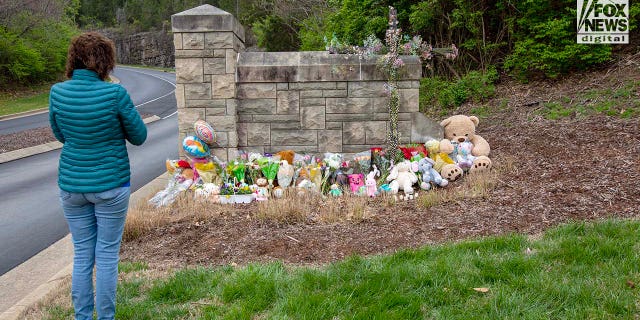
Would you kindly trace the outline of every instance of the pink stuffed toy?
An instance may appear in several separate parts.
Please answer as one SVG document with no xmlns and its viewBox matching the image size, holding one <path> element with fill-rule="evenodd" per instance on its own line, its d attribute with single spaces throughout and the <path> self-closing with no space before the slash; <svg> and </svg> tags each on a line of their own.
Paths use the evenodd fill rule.
<svg viewBox="0 0 640 320">
<path fill-rule="evenodd" d="M 372 171 L 368 174 L 365 182 L 367 194 L 370 197 L 375 197 L 377 193 L 377 184 L 375 178 L 375 176 L 379 176 L 380 175 L 380 171 L 378 170 L 376 165 L 374 163 L 373 167 L 373 171 Z"/>
<path fill-rule="evenodd" d="M 357 174 L 349 174 L 348 177 L 350 188 L 353 193 L 357 193 L 360 189 L 360 187 L 364 186 L 363 178 L 363 174 L 359 173 Z"/>
</svg>

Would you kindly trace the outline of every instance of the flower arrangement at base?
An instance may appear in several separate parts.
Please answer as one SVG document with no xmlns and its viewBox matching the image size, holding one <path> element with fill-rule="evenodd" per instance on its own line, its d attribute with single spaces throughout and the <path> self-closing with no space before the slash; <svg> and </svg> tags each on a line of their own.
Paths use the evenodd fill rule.
<svg viewBox="0 0 640 320">
<path fill-rule="evenodd" d="M 220 203 L 227 203 L 231 204 L 238 203 L 248 203 L 252 202 L 255 197 L 249 185 L 244 184 L 228 183 L 224 183 L 220 191 Z"/>
</svg>

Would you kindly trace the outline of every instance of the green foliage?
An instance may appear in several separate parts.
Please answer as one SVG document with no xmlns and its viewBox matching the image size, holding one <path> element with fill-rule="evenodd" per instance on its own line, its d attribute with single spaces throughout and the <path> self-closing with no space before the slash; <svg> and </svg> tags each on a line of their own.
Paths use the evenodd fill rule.
<svg viewBox="0 0 640 320">
<path fill-rule="evenodd" d="M 328 16 L 326 23 L 326 30 L 324 35 L 330 37 L 334 34 L 340 39 L 348 43 L 355 44 L 360 44 L 371 34 L 375 35 L 379 38 L 384 38 L 385 32 L 388 26 L 388 9 L 385 1 L 367 0 L 341 0 L 336 12 Z M 402 7 L 397 7 L 399 13 Z"/>
<path fill-rule="evenodd" d="M 45 69 L 43 59 L 37 50 L 28 45 L 26 41 L 14 34 L 9 32 L 4 28 L 0 26 L 0 82 L 5 83 L 13 81 L 25 83 L 34 75 L 43 73 Z"/>
<path fill-rule="evenodd" d="M 289 28 L 279 16 L 270 15 L 257 22 L 253 25 L 253 32 L 255 33 L 259 47 L 263 48 L 268 51 L 288 51 L 300 46 L 299 40 L 292 32 L 285 32 Z"/>
<path fill-rule="evenodd" d="M 430 0 L 422 1 L 412 6 L 409 18 L 413 32 L 420 34 L 434 44 L 453 43 L 466 52 L 455 61 L 458 70 L 485 69 L 490 65 L 494 64 L 509 50 L 508 31 L 512 22 L 510 17 L 514 14 L 513 9 L 508 0 L 488 1 L 477 1 L 457 0 L 453 1 Z"/>
<path fill-rule="evenodd" d="M 313 16 L 304 20 L 301 25 L 299 33 L 300 41 L 300 51 L 321 51 L 325 50 L 324 33 L 325 28 L 324 23 L 325 20 L 315 16 Z"/>
<path fill-rule="evenodd" d="M 419 104 L 421 112 L 445 110 L 457 107 L 468 101 L 481 102 L 486 100 L 495 94 L 495 88 L 494 83 L 498 78 L 498 74 L 495 68 L 491 67 L 484 73 L 477 71 L 471 71 L 460 79 L 456 81 L 449 81 L 442 77 L 426 77 L 421 79 Z"/>
<path fill-rule="evenodd" d="M 629 25 L 629 30 L 632 31 L 639 27 L 640 23 L 637 22 L 640 21 L 640 2 L 636 1 L 630 1 L 631 3 L 630 2 L 629 14 L 631 23 Z"/>
<path fill-rule="evenodd" d="M 516 5 L 521 14 L 517 21 L 517 28 L 513 35 L 516 40 L 512 53 L 505 60 L 504 67 L 512 71 L 514 75 L 523 80 L 537 73 L 541 73 L 547 77 L 554 78 L 561 74 L 577 70 L 582 70 L 610 60 L 612 47 L 608 45 L 576 44 L 575 22 L 576 18 L 575 1 L 571 0 L 544 2 L 534 0 L 518 1 Z"/>
<path fill-rule="evenodd" d="M 322 35 L 330 37 L 334 33 L 340 39 L 352 44 L 359 44 L 371 33 L 382 38 L 385 27 L 384 18 L 388 10 L 386 6 L 391 4 L 398 8 L 399 26 L 412 33 L 421 35 L 423 39 L 437 47 L 451 43 L 456 44 L 460 49 L 460 57 L 453 62 L 439 61 L 434 62 L 435 74 L 449 77 L 477 69 L 485 70 L 491 65 L 497 65 L 504 62 L 504 67 L 522 80 L 538 75 L 552 78 L 576 70 L 583 70 L 607 62 L 611 57 L 612 45 L 591 45 L 577 44 L 575 37 L 575 0 L 550 1 L 526 0 L 522 1 L 500 0 L 493 1 L 441 0 L 407 1 L 365 1 L 343 0 L 333 2 L 337 11 L 328 15 Z M 640 13 L 640 4 L 635 3 L 630 7 L 631 21 L 636 21 Z M 451 93 L 451 100 L 461 100 L 463 93 L 459 91 Z"/>
<path fill-rule="evenodd" d="M 76 2 L 52 1 L 50 11 L 38 11 L 39 7 L 32 7 L 28 6 L 7 8 L 12 11 L 7 17 L 0 17 L 0 84 L 31 84 L 59 79 L 65 67 L 67 50 L 71 38 L 78 32 L 71 18 L 66 14 L 72 14 L 76 8 Z"/>
<path fill-rule="evenodd" d="M 236 15 L 236 0 L 181 0 L 181 1 L 169 0 L 75 0 L 80 2 L 80 6 L 77 12 L 77 20 L 80 26 L 84 28 L 107 28 L 112 27 L 129 28 L 142 31 L 157 30 L 170 27 L 170 15 L 205 4 L 209 4 Z M 239 1 L 243 3 L 247 1 Z"/>
</svg>

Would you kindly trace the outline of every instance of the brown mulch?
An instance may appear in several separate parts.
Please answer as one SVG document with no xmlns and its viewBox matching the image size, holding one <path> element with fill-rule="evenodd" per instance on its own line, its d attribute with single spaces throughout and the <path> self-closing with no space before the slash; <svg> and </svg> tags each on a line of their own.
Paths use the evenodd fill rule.
<svg viewBox="0 0 640 320">
<path fill-rule="evenodd" d="M 495 187 L 486 198 L 450 202 L 424 209 L 415 201 L 402 202 L 390 207 L 380 204 L 374 216 L 366 221 L 327 224 L 319 223 L 283 223 L 267 222 L 252 218 L 256 205 L 238 206 L 237 213 L 195 223 L 193 218 L 183 219 L 174 224 L 156 229 L 132 241 L 122 243 L 122 258 L 126 260 L 144 260 L 152 266 L 215 265 L 278 260 L 298 264 L 319 264 L 335 261 L 353 254 L 376 254 L 393 252 L 400 249 L 484 236 L 511 233 L 538 234 L 552 226 L 571 221 L 610 218 L 640 218 L 640 131 L 638 118 L 626 119 L 596 115 L 552 121 L 538 115 L 539 101 L 547 101 L 554 97 L 576 94 L 594 81 L 593 74 L 579 75 L 553 83 L 535 83 L 527 85 L 509 83 L 498 86 L 499 96 L 488 103 L 497 110 L 482 120 L 477 131 L 491 143 L 494 165 L 500 168 Z M 638 64 L 619 68 L 599 79 L 614 82 L 640 78 Z M 455 112 L 468 114 L 473 105 L 466 105 Z M 498 107 L 503 98 L 509 100 L 506 108 Z M 461 182 L 453 182 L 446 188 L 458 188 Z"/>
</svg>

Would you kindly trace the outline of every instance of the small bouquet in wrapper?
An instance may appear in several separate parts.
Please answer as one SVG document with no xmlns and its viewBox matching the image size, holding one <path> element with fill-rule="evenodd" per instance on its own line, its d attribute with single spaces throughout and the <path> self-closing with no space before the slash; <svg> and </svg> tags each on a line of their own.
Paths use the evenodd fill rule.
<svg viewBox="0 0 640 320">
<path fill-rule="evenodd" d="M 366 152 L 361 152 L 354 155 L 354 161 L 355 173 L 360 173 L 364 175 L 368 174 L 370 170 L 371 166 L 371 155 L 370 151 L 364 151 Z"/>
<path fill-rule="evenodd" d="M 371 161 L 380 171 L 380 177 L 379 181 L 384 181 L 390 172 L 390 168 L 391 164 L 390 160 L 386 157 L 386 153 L 383 149 L 379 147 L 374 147 L 376 148 L 371 148 Z"/>
<path fill-rule="evenodd" d="M 194 166 L 195 169 L 203 183 L 214 183 L 219 184 L 221 179 L 218 175 L 216 165 L 210 161 L 205 163 L 195 163 Z"/>
<path fill-rule="evenodd" d="M 416 143 L 412 143 L 414 144 L 407 144 L 399 147 L 403 155 L 404 159 L 410 160 L 417 155 L 420 156 L 418 160 L 427 156 L 428 156 L 428 151 L 424 145 L 422 144 Z"/>
<path fill-rule="evenodd" d="M 240 183 L 241 184 L 245 184 L 245 177 L 246 165 L 244 162 L 238 161 L 234 161 L 231 165 L 231 171 L 233 175 Z"/>
<path fill-rule="evenodd" d="M 279 164 L 278 161 L 271 159 L 267 159 L 267 161 L 262 165 L 261 166 L 261 170 L 264 176 L 267 180 L 270 188 L 273 187 L 273 182 L 277 174 L 279 168 Z"/>
</svg>

